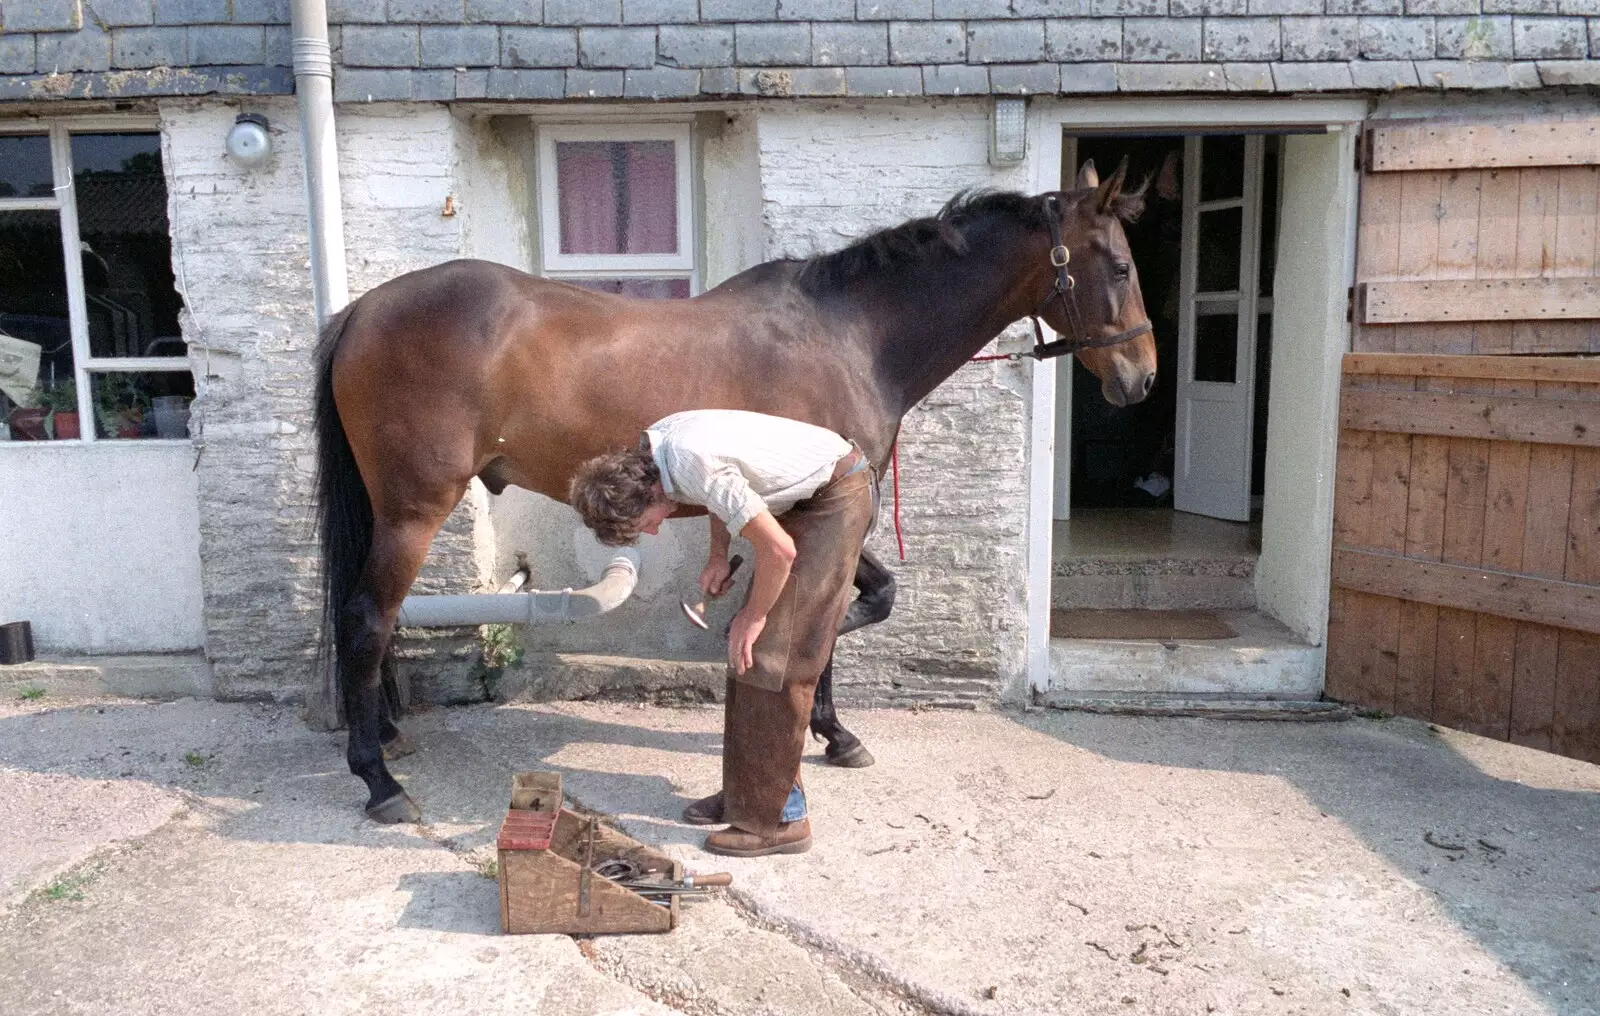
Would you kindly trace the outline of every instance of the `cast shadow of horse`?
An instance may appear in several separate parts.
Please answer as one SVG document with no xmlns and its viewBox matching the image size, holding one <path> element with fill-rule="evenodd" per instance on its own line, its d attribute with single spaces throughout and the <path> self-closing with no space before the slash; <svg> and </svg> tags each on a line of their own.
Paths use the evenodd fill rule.
<svg viewBox="0 0 1600 1016">
<path fill-rule="evenodd" d="M 1534 760 L 1549 787 L 1520 782 L 1518 755 L 1526 750 L 1406 720 L 1341 724 L 1294 724 L 1110 717 L 1046 712 L 1018 716 L 1025 727 L 1096 754 L 1125 762 L 1260 775 L 1288 781 L 1325 815 L 1337 820 L 1408 881 L 1426 891 L 1453 923 L 1499 960 L 1559 1016 L 1595 1016 L 1600 1007 L 1600 853 L 1594 837 L 1600 826 L 1600 775 L 1584 763 L 1551 757 Z M 1566 890 L 1552 894 L 1529 891 L 1533 879 Z"/>
</svg>

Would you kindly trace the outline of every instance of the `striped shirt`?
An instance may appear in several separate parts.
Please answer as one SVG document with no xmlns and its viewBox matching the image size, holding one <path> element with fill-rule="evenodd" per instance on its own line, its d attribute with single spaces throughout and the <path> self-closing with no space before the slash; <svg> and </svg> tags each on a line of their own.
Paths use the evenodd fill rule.
<svg viewBox="0 0 1600 1016">
<path fill-rule="evenodd" d="M 731 533 L 737 535 L 752 518 L 767 510 L 777 517 L 810 496 L 829 480 L 836 463 L 851 450 L 850 444 L 831 430 L 785 418 L 737 410 L 700 410 L 673 414 L 644 431 L 666 495 L 679 503 L 701 505 L 724 522 Z"/>
</svg>

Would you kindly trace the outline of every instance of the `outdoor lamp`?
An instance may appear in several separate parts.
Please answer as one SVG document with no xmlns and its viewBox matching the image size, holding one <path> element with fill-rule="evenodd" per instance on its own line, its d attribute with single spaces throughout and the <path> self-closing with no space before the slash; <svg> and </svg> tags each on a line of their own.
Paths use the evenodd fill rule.
<svg viewBox="0 0 1600 1016">
<path fill-rule="evenodd" d="M 272 145 L 266 117 L 255 113 L 240 113 L 226 138 L 226 151 L 229 156 L 245 169 L 258 169 L 268 161 L 272 153 Z"/>
<path fill-rule="evenodd" d="M 1026 156 L 1026 100 L 1022 98 L 1006 97 L 997 97 L 994 101 L 990 119 L 989 161 L 993 166 L 1014 165 L 1023 161 Z"/>
</svg>

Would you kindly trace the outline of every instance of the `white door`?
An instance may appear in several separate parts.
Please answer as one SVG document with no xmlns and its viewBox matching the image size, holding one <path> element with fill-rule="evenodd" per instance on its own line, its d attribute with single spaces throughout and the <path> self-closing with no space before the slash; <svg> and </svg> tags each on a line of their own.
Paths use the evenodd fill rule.
<svg viewBox="0 0 1600 1016">
<path fill-rule="evenodd" d="M 1181 283 L 1175 455 L 1174 503 L 1177 510 L 1237 521 L 1249 520 L 1255 347 L 1259 300 L 1260 203 L 1264 142 L 1262 135 L 1189 136 L 1185 142 Z"/>
</svg>

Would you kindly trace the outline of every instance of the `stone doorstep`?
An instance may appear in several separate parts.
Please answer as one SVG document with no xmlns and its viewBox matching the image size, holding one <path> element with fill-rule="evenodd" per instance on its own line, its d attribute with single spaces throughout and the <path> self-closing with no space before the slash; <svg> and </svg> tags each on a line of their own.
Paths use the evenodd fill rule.
<svg viewBox="0 0 1600 1016">
<path fill-rule="evenodd" d="M 47 657 L 22 664 L 0 665 L 0 685 L 11 695 L 23 686 L 43 688 L 47 695 L 82 697 L 105 695 L 146 698 L 214 697 L 211 664 L 200 651 L 190 653 L 139 654 Z"/>
<path fill-rule="evenodd" d="M 1158 694 L 1080 695 L 1062 693 L 1042 696 L 1041 704 L 1065 710 L 1120 715 L 1164 717 L 1201 717 L 1215 719 L 1273 720 L 1309 722 L 1346 720 L 1353 715 L 1349 707 L 1337 702 L 1306 699 L 1243 698 L 1224 695 L 1174 695 Z"/>
<path fill-rule="evenodd" d="M 1322 697 L 1324 648 L 1307 645 L 1276 621 L 1252 611 L 1224 611 L 1219 613 L 1240 635 L 1227 640 L 1183 640 L 1167 643 L 1155 640 L 1072 639 L 1052 638 L 1050 648 L 1050 684 L 1037 698 L 1043 704 L 1125 695 L 1214 696 L 1234 698 L 1314 701 Z"/>
</svg>

